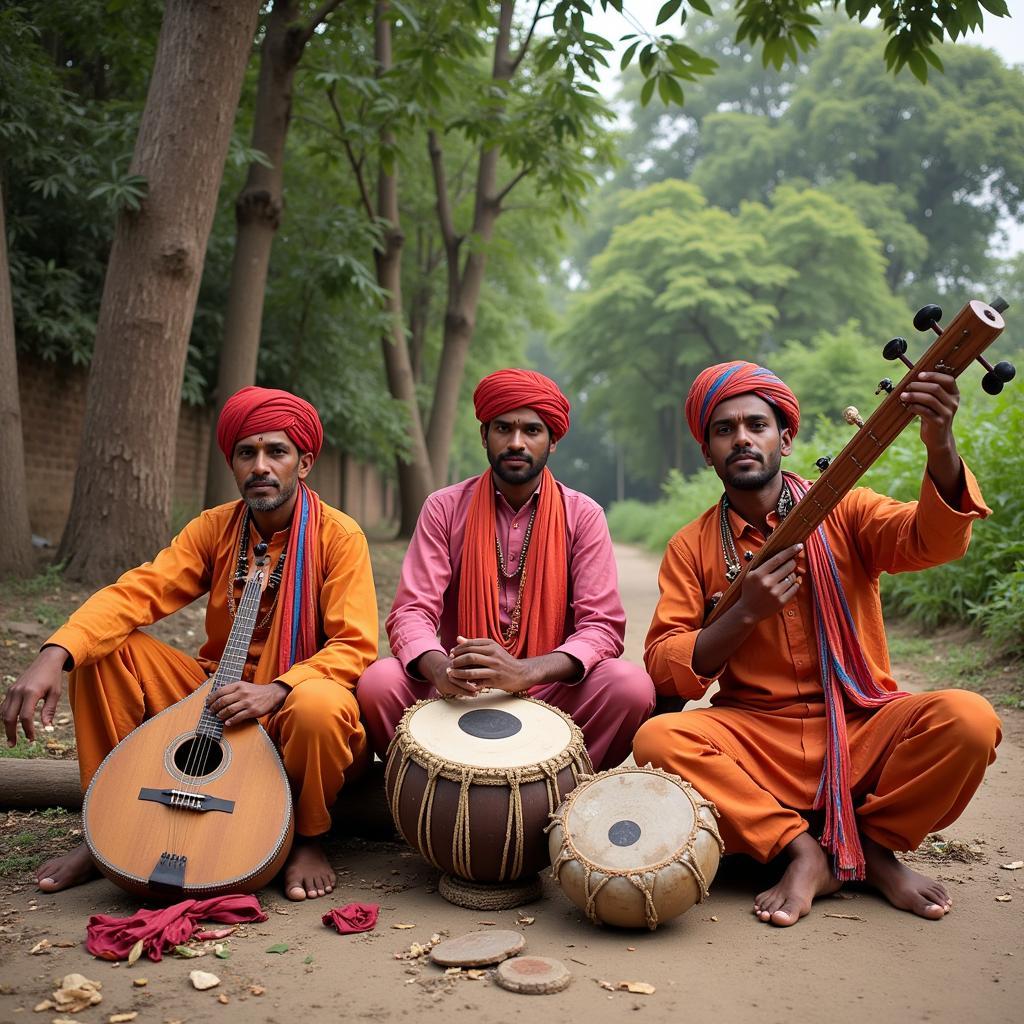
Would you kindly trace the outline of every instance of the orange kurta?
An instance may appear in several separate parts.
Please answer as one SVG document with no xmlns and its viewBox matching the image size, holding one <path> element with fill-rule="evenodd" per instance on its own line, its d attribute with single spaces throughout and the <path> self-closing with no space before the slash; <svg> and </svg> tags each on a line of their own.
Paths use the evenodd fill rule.
<svg viewBox="0 0 1024 1024">
<path fill-rule="evenodd" d="M 658 716 L 640 728 L 633 747 L 638 763 L 651 762 L 683 776 L 719 807 L 727 848 L 767 860 L 808 827 L 799 812 L 813 807 L 826 745 L 826 724 L 810 588 L 806 586 L 776 615 L 761 621 L 739 648 L 721 653 L 720 691 L 712 697 L 713 709 Z M 998 742 L 998 720 L 988 703 L 975 695 L 953 692 L 909 697 L 872 711 L 847 706 L 852 787 L 861 830 L 894 850 L 917 846 L 927 832 L 957 818 L 977 786 Z M 960 557 L 968 546 L 972 520 L 989 515 L 973 475 L 965 468 L 966 487 L 958 510 L 947 506 L 926 474 L 918 502 L 901 503 L 860 487 L 846 496 L 823 523 L 868 666 L 880 689 L 898 689 L 891 675 L 879 594 L 879 575 L 927 568 Z M 670 539 L 659 577 L 661 596 L 647 639 L 644 661 L 660 694 L 699 699 L 714 680 L 697 675 L 692 668 L 693 651 L 714 594 L 727 588 L 717 505 Z M 729 521 L 738 552 L 759 550 L 766 538 L 730 508 Z M 806 557 L 801 555 L 797 570 L 806 574 Z M 778 525 L 773 512 L 768 525 Z"/>
<path fill-rule="evenodd" d="M 154 560 L 128 572 L 85 602 L 47 642 L 68 649 L 73 663 L 70 688 L 83 787 L 111 748 L 138 724 L 196 688 L 216 669 L 232 624 L 227 592 L 236 566 L 238 532 L 245 506 L 238 501 L 204 512 L 190 522 Z M 330 827 L 329 811 L 351 765 L 365 759 L 366 743 L 354 694 L 355 681 L 376 657 L 378 628 L 375 592 L 366 539 L 356 523 L 344 514 L 321 503 L 320 561 L 324 575 L 317 608 L 318 652 L 278 676 L 276 654 L 280 626 L 276 590 L 264 592 L 243 676 L 247 682 L 282 682 L 292 690 L 280 709 L 263 722 L 279 747 L 296 795 L 296 824 L 299 834 L 316 835 Z M 206 640 L 194 660 L 137 631 L 207 594 Z M 274 566 L 289 537 L 289 529 L 275 533 L 269 542 L 270 567 Z"/>
</svg>

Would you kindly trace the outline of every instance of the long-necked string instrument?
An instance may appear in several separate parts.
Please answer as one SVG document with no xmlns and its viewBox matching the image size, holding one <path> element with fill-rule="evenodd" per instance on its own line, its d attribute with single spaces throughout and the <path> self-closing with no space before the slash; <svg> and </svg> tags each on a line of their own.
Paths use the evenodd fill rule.
<svg viewBox="0 0 1024 1024">
<path fill-rule="evenodd" d="M 1014 367 L 1008 361 L 991 365 L 981 354 L 1006 326 L 1001 314 L 1009 305 L 997 298 L 991 305 L 978 300 L 969 301 L 944 330 L 938 324 L 942 309 L 935 305 L 924 306 L 914 317 L 914 326 L 920 331 L 934 330 L 937 339 L 916 364 L 906 358 L 907 342 L 902 338 L 893 338 L 882 350 L 887 360 L 901 360 L 910 370 L 895 386 L 889 378 L 881 381 L 875 393 L 887 392 L 886 397 L 867 421 L 861 419 L 855 408 L 848 407 L 844 414 L 847 421 L 858 426 L 857 432 L 834 460 L 818 459 L 818 467 L 824 470 L 727 589 L 706 618 L 705 627 L 718 618 L 738 600 L 747 573 L 781 551 L 804 540 L 818 527 L 873 463 L 914 417 L 899 398 L 907 386 L 924 371 L 936 371 L 957 377 L 976 359 L 987 369 L 981 385 L 988 394 L 998 394 L 1015 375 Z"/>
<path fill-rule="evenodd" d="M 225 736 L 223 723 L 207 708 L 207 700 L 217 690 L 241 679 L 267 578 L 266 544 L 256 545 L 254 567 L 246 582 L 224 651 L 213 678 L 190 695 L 138 727 L 114 748 L 97 770 L 83 801 L 83 829 L 90 852 L 101 871 L 119 886 L 138 894 L 174 899 L 189 895 L 213 896 L 228 892 L 253 892 L 268 882 L 282 867 L 292 843 L 294 825 L 290 787 L 281 760 L 269 736 L 254 719 L 232 727 Z"/>
</svg>

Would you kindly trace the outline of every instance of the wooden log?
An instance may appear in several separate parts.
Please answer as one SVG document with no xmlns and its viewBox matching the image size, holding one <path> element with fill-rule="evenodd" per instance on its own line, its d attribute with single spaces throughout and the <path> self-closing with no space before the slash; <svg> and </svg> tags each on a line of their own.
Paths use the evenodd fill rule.
<svg viewBox="0 0 1024 1024">
<path fill-rule="evenodd" d="M 79 810 L 82 804 L 78 760 L 0 758 L 0 809 L 29 809 L 56 807 Z M 372 764 L 363 775 L 343 790 L 333 810 L 334 834 L 376 839 L 392 839 L 396 837 L 384 791 L 384 764 L 378 761 Z"/>
<path fill-rule="evenodd" d="M 0 758 L 0 808 L 28 809 L 50 807 L 62 807 L 75 810 L 80 809 L 82 804 L 82 794 L 77 760 Z"/>
</svg>

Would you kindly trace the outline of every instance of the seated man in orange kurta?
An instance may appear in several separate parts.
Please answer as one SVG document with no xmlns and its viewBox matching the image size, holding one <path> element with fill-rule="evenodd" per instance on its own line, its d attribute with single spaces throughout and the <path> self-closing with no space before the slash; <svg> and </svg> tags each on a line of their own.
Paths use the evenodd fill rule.
<svg viewBox="0 0 1024 1024">
<path fill-rule="evenodd" d="M 227 400 L 218 422 L 217 437 L 244 499 L 203 512 L 154 558 L 91 597 L 47 642 L 34 662 L 11 688 L 1 710 L 9 744 L 15 743 L 18 720 L 31 740 L 35 707 L 43 700 L 42 724 L 51 723 L 62 687 L 62 669 L 70 671 L 69 696 L 74 715 L 82 785 L 84 790 L 106 754 L 139 724 L 194 691 L 214 672 L 225 646 L 255 545 L 265 541 L 272 574 L 262 599 L 241 682 L 220 688 L 209 706 L 227 727 L 259 717 L 280 751 L 295 797 L 296 841 L 284 871 L 286 895 L 293 900 L 322 896 L 332 890 L 335 876 L 318 837 L 328 830 L 332 805 L 345 780 L 361 767 L 369 754 L 354 692 L 355 681 L 376 656 L 378 627 L 374 586 L 366 539 L 355 521 L 324 503 L 304 482 L 323 443 L 323 430 L 315 409 L 302 399 L 280 390 L 247 387 Z M 195 660 L 138 630 L 208 594 L 205 642 Z M 45 863 L 36 872 L 39 888 L 50 893 L 83 882 L 96 873 L 86 845 Z M 283 614 L 297 605 L 297 615 Z"/>
<path fill-rule="evenodd" d="M 714 601 L 806 491 L 807 482 L 780 469 L 799 427 L 799 406 L 791 390 L 771 372 L 748 362 L 731 362 L 712 367 L 697 377 L 686 402 L 689 428 L 724 485 L 723 499 L 670 540 L 660 571 L 661 597 L 647 639 L 645 661 L 660 693 L 697 700 L 717 677 L 721 687 L 710 708 L 663 715 L 640 727 L 633 749 L 638 764 L 650 763 L 681 775 L 718 806 L 726 852 L 742 852 L 764 862 L 782 854 L 789 862 L 779 883 L 756 897 L 753 910 L 760 920 L 785 927 L 807 914 L 815 897 L 838 890 L 844 880 L 865 879 L 897 907 L 931 919 L 943 918 L 952 904 L 944 885 L 906 868 L 892 851 L 915 849 L 930 831 L 945 827 L 959 816 L 980 783 L 1000 738 L 999 720 L 986 700 L 970 691 L 950 690 L 910 695 L 899 692 L 890 670 L 878 588 L 880 574 L 916 570 L 959 558 L 967 548 L 973 519 L 988 515 L 975 479 L 957 454 L 952 425 L 959 398 L 954 378 L 926 371 L 900 397 L 919 419 L 928 462 L 918 502 L 900 503 L 861 487 L 848 493 L 805 542 L 782 551 L 745 575 L 738 601 L 706 628 L 701 627 Z M 825 810 L 821 843 L 809 833 L 804 811 Z"/>
</svg>

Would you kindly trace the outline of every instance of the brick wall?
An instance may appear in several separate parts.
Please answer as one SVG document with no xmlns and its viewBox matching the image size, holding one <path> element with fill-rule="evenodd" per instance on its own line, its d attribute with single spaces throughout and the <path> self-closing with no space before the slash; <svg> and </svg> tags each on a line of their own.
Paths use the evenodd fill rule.
<svg viewBox="0 0 1024 1024">
<path fill-rule="evenodd" d="M 18 368 L 30 520 L 33 533 L 57 545 L 69 512 L 85 405 L 87 370 L 21 358 Z M 394 500 L 391 487 L 374 467 L 355 464 L 359 472 L 345 472 L 350 460 L 337 450 L 324 448 L 310 481 L 327 503 L 343 508 L 366 528 L 377 528 L 394 515 Z M 173 521 L 179 525 L 203 508 L 212 411 L 183 404 L 179 418 L 174 472 Z"/>
</svg>

